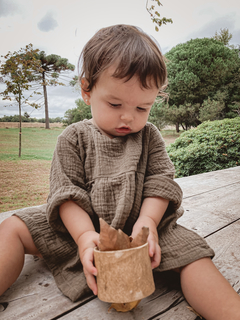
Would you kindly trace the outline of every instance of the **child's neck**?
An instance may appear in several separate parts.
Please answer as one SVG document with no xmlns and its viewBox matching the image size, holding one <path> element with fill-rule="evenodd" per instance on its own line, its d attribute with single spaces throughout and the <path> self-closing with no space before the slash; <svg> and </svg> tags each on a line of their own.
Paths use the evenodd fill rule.
<svg viewBox="0 0 240 320">
<path fill-rule="evenodd" d="M 89 121 L 99 130 L 101 134 L 106 136 L 110 138 L 111 139 L 115 138 L 114 137 L 114 136 L 109 135 L 100 128 L 99 128 L 92 117 Z"/>
</svg>

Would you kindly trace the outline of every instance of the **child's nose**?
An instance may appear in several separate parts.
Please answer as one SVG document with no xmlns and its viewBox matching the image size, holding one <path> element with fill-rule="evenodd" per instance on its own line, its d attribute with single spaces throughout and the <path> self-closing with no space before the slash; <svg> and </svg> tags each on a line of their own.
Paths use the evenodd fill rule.
<svg viewBox="0 0 240 320">
<path fill-rule="evenodd" d="M 130 113 L 125 113 L 121 115 L 121 120 L 125 122 L 129 122 L 128 123 L 132 121 L 133 119 L 133 115 Z"/>
</svg>

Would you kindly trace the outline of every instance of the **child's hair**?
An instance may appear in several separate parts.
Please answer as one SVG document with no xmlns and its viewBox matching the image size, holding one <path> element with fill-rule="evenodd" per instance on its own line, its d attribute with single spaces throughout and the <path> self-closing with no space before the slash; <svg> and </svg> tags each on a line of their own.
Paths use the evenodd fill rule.
<svg viewBox="0 0 240 320">
<path fill-rule="evenodd" d="M 155 42 L 145 33 L 136 27 L 127 25 L 115 25 L 101 29 L 88 41 L 83 50 L 79 59 L 78 67 L 82 69 L 79 76 L 80 84 L 83 77 L 85 77 L 89 84 L 86 90 L 88 92 L 92 90 L 102 72 L 112 65 L 116 65 L 116 69 L 112 76 L 116 78 L 130 80 L 135 74 L 138 78 L 142 86 L 147 89 L 153 84 L 151 82 L 149 86 L 149 79 L 152 79 L 154 84 L 159 90 L 159 94 L 163 96 L 162 92 L 165 88 L 167 83 L 167 73 L 163 55 Z"/>
</svg>

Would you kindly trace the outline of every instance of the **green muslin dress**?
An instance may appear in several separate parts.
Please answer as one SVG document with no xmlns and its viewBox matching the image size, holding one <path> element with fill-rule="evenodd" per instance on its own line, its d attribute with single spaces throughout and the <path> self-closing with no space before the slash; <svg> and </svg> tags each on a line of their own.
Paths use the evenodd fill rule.
<svg viewBox="0 0 240 320">
<path fill-rule="evenodd" d="M 177 224 L 177 219 L 184 213 L 181 206 L 182 194 L 181 188 L 174 180 L 174 167 L 165 150 L 165 144 L 158 129 L 148 122 L 140 132 L 121 137 L 111 139 L 104 135 L 88 119 L 68 126 L 58 138 L 52 162 L 50 178 L 50 192 L 47 203 L 37 208 L 29 208 L 19 211 L 15 214 L 24 221 L 28 228 L 35 244 L 52 273 L 61 292 L 73 301 L 81 299 L 90 292 L 86 282 L 79 256 L 77 246 L 63 224 L 59 216 L 59 206 L 68 200 L 73 200 L 87 212 L 91 218 L 97 231 L 99 232 L 99 217 L 103 219 L 114 228 L 119 229 L 130 235 L 133 226 L 138 217 L 142 201 L 146 197 L 162 197 L 170 201 L 167 211 L 158 227 L 159 239 L 161 250 L 161 265 L 157 268 L 161 271 L 169 270 L 183 266 L 203 257 L 213 257 L 214 253 L 205 240 L 195 233 Z"/>
</svg>

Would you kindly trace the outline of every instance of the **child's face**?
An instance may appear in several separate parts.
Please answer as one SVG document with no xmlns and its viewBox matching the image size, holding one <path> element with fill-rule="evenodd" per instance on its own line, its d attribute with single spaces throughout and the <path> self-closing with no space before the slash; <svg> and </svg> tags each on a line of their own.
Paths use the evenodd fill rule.
<svg viewBox="0 0 240 320">
<path fill-rule="evenodd" d="M 142 88 L 137 77 L 133 77 L 125 83 L 123 79 L 117 79 L 110 76 L 115 72 L 115 67 L 110 67 L 102 73 L 93 89 L 88 93 L 82 90 L 82 95 L 85 102 L 91 105 L 92 119 L 93 123 L 99 128 L 101 132 L 111 138 L 119 136 L 123 136 L 140 131 L 145 125 L 147 121 L 151 107 L 155 100 L 159 90 L 154 86 L 150 89 Z M 84 89 L 84 83 L 81 88 Z"/>
</svg>

